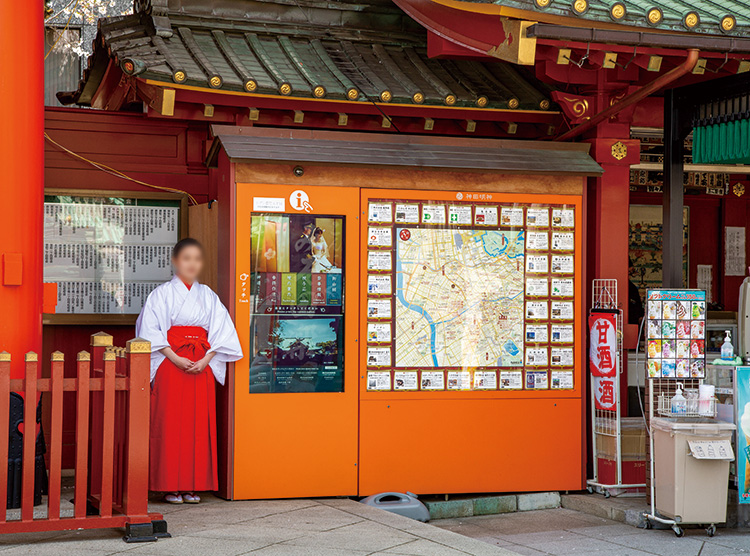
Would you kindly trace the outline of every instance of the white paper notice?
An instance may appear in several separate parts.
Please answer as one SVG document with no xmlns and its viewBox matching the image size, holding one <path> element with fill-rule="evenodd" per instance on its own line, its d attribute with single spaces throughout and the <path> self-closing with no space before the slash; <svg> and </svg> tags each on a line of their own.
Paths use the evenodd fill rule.
<svg viewBox="0 0 750 556">
<path fill-rule="evenodd" d="M 551 389 L 574 389 L 574 380 L 572 371 L 551 371 Z"/>
<path fill-rule="evenodd" d="M 552 279 L 552 291 L 551 293 L 553 297 L 572 297 L 574 293 L 574 282 L 572 278 L 562 278 L 560 279 Z"/>
<path fill-rule="evenodd" d="M 497 390 L 497 373 L 494 371 L 474 371 L 474 390 Z"/>
<path fill-rule="evenodd" d="M 368 294 L 375 295 L 389 295 L 392 293 L 391 282 L 391 275 L 368 275 Z"/>
<path fill-rule="evenodd" d="M 396 204 L 395 217 L 395 223 L 412 223 L 416 224 L 419 223 L 419 204 Z"/>
<path fill-rule="evenodd" d="M 392 246 L 392 228 L 373 227 L 369 227 L 368 232 L 368 246 L 379 247 L 388 247 Z"/>
<path fill-rule="evenodd" d="M 546 371 L 527 371 L 526 374 L 526 389 L 548 389 L 548 376 Z"/>
<path fill-rule="evenodd" d="M 369 203 L 369 211 L 368 222 L 379 222 L 390 223 L 393 221 L 392 208 L 392 203 Z"/>
<path fill-rule="evenodd" d="M 571 232 L 552 232 L 552 250 L 559 251 L 570 251 L 574 250 L 574 234 Z"/>
<path fill-rule="evenodd" d="M 547 324 L 543 325 L 528 324 L 526 327 L 526 344 L 541 343 L 548 343 L 548 329 Z"/>
<path fill-rule="evenodd" d="M 573 325 L 569 325 L 553 324 L 551 327 L 551 343 L 572 343 L 574 339 Z"/>
<path fill-rule="evenodd" d="M 547 251 L 549 248 L 549 236 L 547 232 L 538 232 L 528 231 L 526 238 L 526 249 L 532 251 Z"/>
<path fill-rule="evenodd" d="M 500 371 L 500 389 L 523 389 L 523 377 L 521 371 Z"/>
<path fill-rule="evenodd" d="M 369 371 L 367 374 L 367 390 L 374 391 L 391 391 L 391 379 L 390 372 L 377 372 Z"/>
<path fill-rule="evenodd" d="M 475 207 L 475 225 L 498 226 L 498 216 L 497 207 L 493 206 L 485 206 L 479 205 Z"/>
<path fill-rule="evenodd" d="M 527 215 L 526 219 L 527 227 L 549 227 L 549 208 L 543 208 L 543 209 L 531 207 L 527 209 Z"/>
<path fill-rule="evenodd" d="M 415 371 L 399 371 L 394 373 L 393 382 L 393 390 L 418 390 L 418 373 Z"/>
<path fill-rule="evenodd" d="M 434 205 L 426 204 L 422 206 L 422 224 L 445 224 L 446 220 L 445 205 Z"/>
<path fill-rule="evenodd" d="M 553 320 L 573 320 L 573 301 L 551 301 L 551 316 Z"/>
<path fill-rule="evenodd" d="M 526 301 L 526 318 L 530 320 L 548 320 L 548 302 L 544 301 Z"/>
<path fill-rule="evenodd" d="M 548 263 L 548 255 L 526 255 L 526 273 L 538 273 L 545 274 L 549 272 Z"/>
<path fill-rule="evenodd" d="M 710 303 L 712 300 L 713 267 L 713 265 L 699 265 L 697 267 L 697 289 L 701 289 L 706 291 L 706 301 Z"/>
<path fill-rule="evenodd" d="M 368 251 L 368 271 L 390 271 L 392 267 L 392 253 L 389 251 Z"/>
<path fill-rule="evenodd" d="M 548 293 L 548 282 L 547 278 L 527 278 L 526 283 L 526 295 L 530 297 L 547 297 Z"/>
<path fill-rule="evenodd" d="M 745 263 L 745 227 L 735 227 L 727 226 L 725 229 L 725 276 L 745 276 L 746 272 Z"/>
<path fill-rule="evenodd" d="M 390 367 L 391 363 L 391 347 L 367 347 L 367 367 Z"/>
<path fill-rule="evenodd" d="M 548 350 L 545 346 L 545 348 L 535 347 L 537 348 L 526 348 L 526 365 L 534 367 L 547 366 L 548 362 Z"/>
<path fill-rule="evenodd" d="M 519 227 L 523 225 L 523 208 L 518 208 L 502 207 L 501 212 L 501 226 L 519 226 Z"/>
<path fill-rule="evenodd" d="M 367 343 L 391 343 L 391 323 L 368 323 L 367 330 Z"/>
<path fill-rule="evenodd" d="M 551 366 L 573 366 L 573 347 L 557 348 L 552 347 L 551 352 Z"/>
<path fill-rule="evenodd" d="M 574 272 L 574 257 L 571 255 L 552 255 L 552 273 L 559 274 L 569 274 Z"/>
<path fill-rule="evenodd" d="M 421 374 L 421 390 L 445 390 L 444 374 L 443 372 L 429 371 L 423 371 Z"/>
<path fill-rule="evenodd" d="M 286 208 L 285 204 L 286 200 L 285 198 L 259 197 L 253 197 L 253 212 L 285 212 Z"/>
<path fill-rule="evenodd" d="M 374 299 L 368 299 L 368 319 L 390 319 L 392 314 L 391 299 L 380 299 L 376 298 Z"/>
<path fill-rule="evenodd" d="M 552 227 L 573 228 L 575 224 L 575 215 L 573 209 L 553 209 L 552 214 Z"/>
<path fill-rule="evenodd" d="M 448 371 L 448 390 L 471 390 L 472 385 L 471 380 L 471 372 L 467 371 Z"/>
<path fill-rule="evenodd" d="M 448 223 L 452 225 L 470 225 L 472 220 L 472 209 L 470 205 L 450 205 L 448 208 Z"/>
</svg>

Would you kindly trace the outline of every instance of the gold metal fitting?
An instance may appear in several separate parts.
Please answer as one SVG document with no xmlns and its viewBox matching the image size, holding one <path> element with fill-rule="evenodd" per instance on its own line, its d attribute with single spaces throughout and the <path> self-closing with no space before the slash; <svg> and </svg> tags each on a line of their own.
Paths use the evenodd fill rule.
<svg viewBox="0 0 750 556">
<path fill-rule="evenodd" d="M 519 107 L 520 103 L 518 99 L 516 98 L 511 98 L 508 102 L 508 107 L 511 109 L 516 109 Z"/>
<path fill-rule="evenodd" d="M 697 27 L 700 22 L 699 16 L 697 12 L 691 11 L 686 14 L 683 19 L 683 23 L 686 28 L 691 29 Z"/>
<path fill-rule="evenodd" d="M 627 12 L 626 7 L 622 2 L 616 2 L 611 6 L 610 11 L 610 16 L 613 20 L 617 21 L 622 20 L 625 16 Z"/>
<path fill-rule="evenodd" d="M 131 74 L 133 73 L 135 68 L 133 62 L 129 60 L 127 60 L 122 64 L 123 69 L 126 73 Z"/>
<path fill-rule="evenodd" d="M 476 106 L 480 107 L 481 108 L 486 107 L 488 104 L 489 100 L 486 96 L 482 95 L 483 96 L 478 97 L 475 102 Z"/>
<path fill-rule="evenodd" d="M 444 101 L 446 105 L 451 106 L 455 105 L 456 101 L 457 101 L 456 96 L 452 94 L 450 94 L 445 97 Z"/>
<path fill-rule="evenodd" d="M 548 110 L 550 107 L 550 102 L 548 99 L 544 99 L 539 102 L 539 107 L 543 110 Z"/>
<path fill-rule="evenodd" d="M 550 6 L 552 0 L 534 0 L 537 8 L 544 9 Z"/>
<path fill-rule="evenodd" d="M 390 102 L 392 99 L 392 94 L 389 90 L 385 90 L 381 92 L 380 96 L 380 100 L 383 102 Z"/>
<path fill-rule="evenodd" d="M 325 88 L 324 87 L 319 85 L 319 86 L 314 87 L 313 91 L 313 95 L 317 98 L 321 98 L 325 96 L 326 92 Z"/>
<path fill-rule="evenodd" d="M 727 15 L 722 18 L 721 23 L 721 29 L 725 32 L 729 32 L 733 31 L 736 25 L 736 18 L 731 15 Z"/>
<path fill-rule="evenodd" d="M 90 345 L 97 347 L 107 347 L 113 345 L 113 337 L 110 335 L 102 331 L 91 335 L 90 338 Z"/>
<path fill-rule="evenodd" d="M 37 362 L 38 360 L 38 356 L 36 352 L 31 351 L 26 353 L 24 357 L 26 362 Z"/>
<path fill-rule="evenodd" d="M 414 103 L 418 104 L 422 104 L 424 101 L 424 94 L 420 92 L 417 92 L 412 95 L 412 99 Z"/>
<path fill-rule="evenodd" d="M 647 20 L 649 24 L 653 25 L 657 25 L 662 22 L 663 17 L 663 13 L 661 9 L 657 7 L 653 7 L 648 10 L 647 15 Z"/>
<path fill-rule="evenodd" d="M 103 358 L 104 361 L 115 361 L 117 356 L 115 352 L 113 351 L 109 351 L 104 353 Z"/>
<path fill-rule="evenodd" d="M 220 88 L 222 84 L 222 80 L 220 76 L 216 75 L 212 77 L 211 78 L 209 82 L 209 83 L 212 88 Z"/>
<path fill-rule="evenodd" d="M 575 0 L 572 5 L 574 12 L 579 15 L 584 14 L 588 8 L 588 4 L 587 0 Z"/>
<path fill-rule="evenodd" d="M 79 351 L 77 355 L 77 361 L 90 361 L 91 357 L 89 352 L 87 351 Z"/>
<path fill-rule="evenodd" d="M 56 351 L 51 354 L 51 361 L 64 361 L 64 353 L 63 353 L 59 351 Z"/>
<path fill-rule="evenodd" d="M 360 94 L 358 90 L 353 87 L 348 89 L 346 94 L 348 99 L 351 100 L 356 100 L 359 98 Z"/>
<path fill-rule="evenodd" d="M 187 77 L 185 72 L 181 70 L 180 70 L 173 73 L 173 81 L 177 83 L 183 83 L 186 79 Z"/>
<path fill-rule="evenodd" d="M 258 86 L 257 82 L 254 80 L 250 79 L 245 82 L 244 87 L 247 92 L 253 92 L 257 90 Z"/>
<path fill-rule="evenodd" d="M 5 351 L 1 351 L 3 352 L 0 352 L 0 362 L 10 362 L 11 360 L 11 354 Z"/>
<path fill-rule="evenodd" d="M 287 96 L 291 94 L 292 90 L 291 84 L 287 83 L 282 83 L 279 88 L 279 92 L 283 95 Z"/>
<path fill-rule="evenodd" d="M 151 343 L 147 340 L 140 338 L 136 338 L 129 340 L 126 344 L 126 349 L 128 353 L 151 353 Z"/>
</svg>

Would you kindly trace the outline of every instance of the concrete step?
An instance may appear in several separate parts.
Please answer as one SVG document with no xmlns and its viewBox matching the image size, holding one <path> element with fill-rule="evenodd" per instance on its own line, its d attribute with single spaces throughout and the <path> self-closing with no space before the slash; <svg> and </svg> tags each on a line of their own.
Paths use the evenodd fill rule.
<svg viewBox="0 0 750 556">
<path fill-rule="evenodd" d="M 561 498 L 559 492 L 542 492 L 538 493 L 511 494 L 479 496 L 463 495 L 449 496 L 447 501 L 429 497 L 419 499 L 429 508 L 431 519 L 444 519 L 507 513 L 519 511 L 527 511 L 559 508 L 561 504 Z"/>
</svg>

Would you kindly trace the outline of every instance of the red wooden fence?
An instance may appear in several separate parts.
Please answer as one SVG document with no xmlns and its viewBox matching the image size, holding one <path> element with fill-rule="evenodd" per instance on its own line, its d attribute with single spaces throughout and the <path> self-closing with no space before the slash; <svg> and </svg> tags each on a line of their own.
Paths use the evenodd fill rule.
<svg viewBox="0 0 750 556">
<path fill-rule="evenodd" d="M 148 512 L 148 466 L 150 379 L 150 343 L 141 339 L 130 340 L 125 348 L 112 348 L 112 337 L 103 333 L 92 335 L 92 350 L 77 353 L 77 378 L 64 378 L 64 353 L 52 353 L 50 378 L 40 378 L 38 356 L 31 351 L 25 355 L 25 379 L 10 379 L 11 354 L 0 352 L 0 534 L 7 533 L 121 527 L 126 527 L 126 541 L 156 540 L 157 536 L 168 536 L 162 515 Z M 51 407 L 49 458 L 49 483 L 46 514 L 38 509 L 34 519 L 34 497 L 36 433 L 24 434 L 23 441 L 22 499 L 19 520 L 6 513 L 10 392 L 18 392 L 26 400 L 37 400 L 40 393 Z M 63 416 L 70 411 L 75 411 L 76 443 L 74 499 L 72 508 L 61 508 Z M 24 403 L 24 430 L 35 431 L 37 403 Z M 76 407 L 64 407 L 62 394 L 66 391 L 76 392 Z"/>
</svg>

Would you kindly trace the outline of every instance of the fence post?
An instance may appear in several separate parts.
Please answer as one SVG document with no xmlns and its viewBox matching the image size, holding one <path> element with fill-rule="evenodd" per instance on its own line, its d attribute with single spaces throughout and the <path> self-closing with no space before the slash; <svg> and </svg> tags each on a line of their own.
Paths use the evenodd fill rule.
<svg viewBox="0 0 750 556">
<path fill-rule="evenodd" d="M 10 353 L 4 351 L 0 353 L 0 523 L 6 522 L 7 495 L 8 461 L 9 425 L 10 397 L 10 375 L 11 357 Z"/>
<path fill-rule="evenodd" d="M 103 363 L 104 369 L 102 399 L 102 415 L 95 418 L 100 419 L 103 434 L 102 438 L 100 459 L 101 466 L 100 515 L 109 518 L 112 514 L 113 480 L 114 445 L 115 429 L 115 378 L 116 354 L 114 350 L 108 350 L 103 355 Z"/>
<path fill-rule="evenodd" d="M 86 517 L 87 500 L 88 466 L 89 420 L 90 398 L 89 393 L 90 371 L 90 354 L 85 351 L 80 351 L 77 357 L 77 375 L 76 442 L 75 487 L 74 503 L 75 517 L 82 518 Z"/>
<path fill-rule="evenodd" d="M 33 520 L 36 468 L 36 440 L 37 434 L 36 427 L 37 403 L 38 355 L 33 352 L 27 352 L 25 357 L 24 404 L 24 413 L 22 487 L 22 499 L 21 512 L 22 520 L 27 521 Z"/>
<path fill-rule="evenodd" d="M 129 516 L 145 516 L 145 521 L 149 521 L 148 514 L 149 435 L 150 425 L 150 373 L 151 343 L 138 337 L 127 342 L 129 384 L 127 416 L 127 437 L 125 475 L 125 482 L 123 492 L 123 503 L 124 513 Z"/>
<path fill-rule="evenodd" d="M 61 474 L 63 407 L 63 386 L 64 364 L 64 354 L 59 351 L 54 351 L 51 356 L 51 432 L 48 499 L 48 519 L 53 520 L 60 519 Z"/>
</svg>

